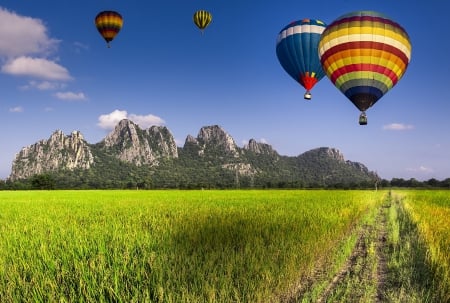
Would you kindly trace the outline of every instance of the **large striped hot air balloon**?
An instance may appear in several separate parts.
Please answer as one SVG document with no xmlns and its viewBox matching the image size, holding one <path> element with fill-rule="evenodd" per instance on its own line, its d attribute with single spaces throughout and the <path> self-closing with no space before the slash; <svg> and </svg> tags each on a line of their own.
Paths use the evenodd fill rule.
<svg viewBox="0 0 450 303">
<path fill-rule="evenodd" d="M 320 37 L 326 26 L 323 21 L 311 19 L 302 19 L 304 20 L 295 21 L 283 28 L 278 35 L 276 46 L 276 54 L 281 65 L 288 74 L 296 81 L 306 89 L 304 98 L 308 100 L 312 98 L 310 91 L 317 82 L 325 75 L 320 62 L 318 54 L 318 46 Z"/>
<path fill-rule="evenodd" d="M 331 81 L 361 112 L 359 123 L 363 125 L 367 124 L 366 110 L 372 106 L 397 83 L 404 74 L 410 61 L 411 55 L 411 44 L 407 33 L 400 25 L 383 14 L 372 11 L 358 11 L 341 16 L 330 24 L 322 34 L 319 44 L 319 55 L 322 66 Z"/>
<path fill-rule="evenodd" d="M 202 34 L 203 34 L 204 29 L 211 23 L 212 19 L 212 14 L 209 12 L 205 10 L 199 10 L 195 12 L 193 16 L 193 20 L 196 26 L 200 29 Z"/>
<path fill-rule="evenodd" d="M 110 47 L 110 43 L 120 31 L 123 25 L 123 19 L 121 15 L 117 12 L 113 11 L 103 11 L 98 13 L 95 19 L 95 24 L 97 29 L 101 35 L 105 40 L 107 42 L 107 46 Z"/>
</svg>

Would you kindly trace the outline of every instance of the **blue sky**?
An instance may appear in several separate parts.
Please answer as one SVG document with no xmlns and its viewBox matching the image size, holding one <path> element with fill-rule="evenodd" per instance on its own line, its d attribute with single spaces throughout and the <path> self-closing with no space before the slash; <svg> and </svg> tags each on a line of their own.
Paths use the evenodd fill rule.
<svg viewBox="0 0 450 303">
<path fill-rule="evenodd" d="M 61 130 L 67 134 L 75 130 L 80 130 L 89 143 L 99 142 L 121 118 L 130 118 L 145 128 L 153 124 L 168 126 L 180 147 L 189 133 L 195 137 L 202 126 L 219 124 L 242 146 L 251 138 L 271 144 L 280 154 L 294 156 L 313 148 L 325 146 L 338 148 L 348 160 L 361 162 L 384 178 L 444 179 L 450 176 L 450 81 L 450 41 L 446 38 L 448 3 L 434 0 L 414 2 L 401 0 L 282 1 L 228 0 L 119 1 L 105 0 L 53 1 L 3 0 L 0 4 L 0 119 L 3 129 L 0 133 L 0 179 L 9 176 L 14 155 L 23 147 L 49 137 L 54 130 Z M 359 110 L 325 77 L 314 88 L 312 101 L 303 100 L 304 91 L 281 67 L 275 53 L 276 38 L 279 31 L 291 21 L 307 18 L 319 19 L 329 24 L 341 15 L 357 10 L 374 10 L 388 15 L 406 29 L 412 42 L 412 58 L 407 71 L 399 83 L 368 111 L 368 126 L 358 125 Z M 111 9 L 120 12 L 124 19 L 124 26 L 109 49 L 97 31 L 93 20 L 98 12 Z M 213 21 L 202 36 L 192 21 L 192 14 L 199 9 L 209 10 L 213 15 Z"/>
</svg>

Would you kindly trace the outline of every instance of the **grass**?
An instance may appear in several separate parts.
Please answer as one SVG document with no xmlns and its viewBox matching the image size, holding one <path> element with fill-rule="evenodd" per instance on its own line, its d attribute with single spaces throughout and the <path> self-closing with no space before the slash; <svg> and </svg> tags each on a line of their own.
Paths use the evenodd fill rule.
<svg viewBox="0 0 450 303">
<path fill-rule="evenodd" d="M 376 249 L 377 239 L 377 223 L 376 211 L 370 211 L 362 226 L 362 230 L 356 230 L 362 237 L 354 250 L 347 254 L 347 259 L 353 253 L 352 261 L 346 265 L 345 274 L 341 279 L 342 281 L 336 286 L 331 295 L 327 298 L 326 302 L 373 302 L 377 292 L 377 281 L 376 277 L 377 263 L 378 262 Z M 378 208 L 373 209 L 378 210 Z"/>
<path fill-rule="evenodd" d="M 322 276 L 317 278 L 317 282 L 313 285 L 308 293 L 297 300 L 299 302 L 375 302 L 378 294 L 378 290 L 379 280 L 377 276 L 380 258 L 378 237 L 384 228 L 383 218 L 385 210 L 384 206 L 388 203 L 383 193 L 361 219 L 359 224 L 348 238 L 343 243 L 343 248 L 333 261 L 334 263 L 327 266 L 328 270 Z"/>
<path fill-rule="evenodd" d="M 426 248 L 418 236 L 417 227 L 411 219 L 409 215 L 404 208 L 403 202 L 400 196 L 394 195 L 392 202 L 392 206 L 389 210 L 388 233 L 388 259 L 387 263 L 388 271 L 388 278 L 385 292 L 385 296 L 389 302 L 440 302 L 427 299 L 434 291 L 430 289 L 430 282 L 427 280 L 433 276 L 426 261 Z"/>
<path fill-rule="evenodd" d="M 374 207 L 382 193 L 363 191 L 263 191 L 48 191 L 0 192 L 0 302 L 264 302 L 277 301 L 295 288 L 301 280 L 311 274 L 317 265 L 336 258 L 340 254 L 339 250 L 370 209 Z"/>
<path fill-rule="evenodd" d="M 401 190 L 389 195 L 384 191 L 267 190 L 201 191 L 113 191 L 0 191 L 0 302 L 295 302 L 311 302 L 322 298 L 329 302 L 370 302 L 380 297 L 387 302 L 450 302 L 450 275 L 450 191 Z M 380 244 L 380 234 L 386 235 L 386 244 Z M 338 276 L 337 283 L 329 282 Z M 355 244 L 360 252 L 355 255 Z M 342 276 L 338 273 L 347 267 Z"/>
<path fill-rule="evenodd" d="M 412 281 L 417 281 L 423 288 L 421 302 L 450 302 L 450 191 L 441 190 L 431 191 L 417 191 L 402 192 L 402 207 L 399 207 L 399 213 L 407 218 L 403 220 L 409 225 L 404 230 L 403 234 L 408 235 L 409 242 L 408 245 L 412 252 L 411 257 L 416 259 L 411 262 L 413 268 Z"/>
<path fill-rule="evenodd" d="M 386 195 L 384 203 L 377 204 L 361 219 L 361 225 L 352 232 L 359 235 L 358 241 L 353 241 L 353 235 L 343 242 L 351 250 L 345 249 L 338 255 L 333 264 L 327 264 L 328 273 L 321 272 L 306 292 L 297 298 L 295 302 L 418 302 L 450 302 L 450 284 L 448 279 L 450 248 L 449 204 L 450 191 L 422 191 L 408 190 Z"/>
</svg>

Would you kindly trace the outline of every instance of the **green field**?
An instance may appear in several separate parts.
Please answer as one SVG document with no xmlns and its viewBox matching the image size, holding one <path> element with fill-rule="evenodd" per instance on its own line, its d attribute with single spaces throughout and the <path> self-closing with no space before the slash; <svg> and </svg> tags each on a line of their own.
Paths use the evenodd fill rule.
<svg viewBox="0 0 450 303">
<path fill-rule="evenodd" d="M 415 236 L 418 236 L 417 240 L 421 245 L 422 253 L 426 255 L 425 260 L 425 268 L 419 268 L 428 275 L 422 278 L 421 283 L 425 283 L 424 288 L 428 289 L 432 289 L 437 298 L 442 298 L 442 302 L 450 302 L 450 191 L 406 191 L 401 193 L 403 204 L 412 224 L 417 231 Z M 429 275 L 437 277 L 434 279 L 430 279 Z M 420 273 L 420 270 L 415 271 Z"/>
<path fill-rule="evenodd" d="M 203 191 L 0 191 L 0 302 L 305 302 L 325 300 L 329 302 L 371 302 L 380 297 L 394 301 L 392 293 L 397 289 L 408 292 L 415 289 L 414 296 L 404 297 L 419 302 L 448 299 L 445 292 L 437 293 L 435 289 L 448 289 L 449 257 L 448 247 L 449 223 L 444 219 L 445 226 L 422 227 L 423 220 L 410 209 L 423 208 L 409 199 L 415 191 L 402 191 L 398 196 L 386 191 L 269 190 Z M 401 252 L 405 250 L 395 235 L 404 232 L 399 224 L 403 210 L 423 239 L 419 244 L 430 250 L 424 257 L 431 262 L 425 278 L 432 282 L 428 292 L 403 282 L 412 280 L 409 275 L 390 280 L 410 265 L 390 260 L 394 247 Z M 450 210 L 449 192 L 425 192 L 425 197 L 439 197 L 440 203 L 424 202 L 433 212 L 439 204 L 439 212 Z M 386 231 L 387 243 L 382 245 L 377 236 Z M 430 230 L 439 229 L 434 238 L 427 238 Z M 386 224 L 380 224 L 380 218 L 386 218 Z M 353 260 L 355 254 L 362 258 Z M 405 260 L 403 255 L 397 259 Z"/>
</svg>

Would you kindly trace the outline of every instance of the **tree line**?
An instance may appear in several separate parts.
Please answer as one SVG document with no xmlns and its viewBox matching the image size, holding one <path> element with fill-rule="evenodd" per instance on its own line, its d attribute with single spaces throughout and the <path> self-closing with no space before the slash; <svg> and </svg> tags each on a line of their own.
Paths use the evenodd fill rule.
<svg viewBox="0 0 450 303">
<path fill-rule="evenodd" d="M 306 182 L 302 180 L 288 179 L 280 179 L 261 176 L 256 177 L 244 176 L 238 176 L 231 172 L 209 170 L 201 174 L 193 174 L 194 178 L 185 178 L 182 174 L 160 171 L 156 174 L 149 174 L 145 177 L 135 174 L 124 176 L 119 175 L 115 178 L 99 178 L 92 174 L 79 175 L 73 172 L 57 173 L 47 173 L 35 175 L 30 178 L 14 181 L 8 180 L 0 180 L 0 190 L 42 190 L 75 189 L 237 189 L 250 189 L 254 188 L 265 189 L 306 189 L 313 188 L 336 189 L 379 189 L 396 187 L 401 188 L 429 188 L 450 189 L 450 177 L 440 181 L 434 178 L 423 181 L 415 179 L 392 178 L 391 180 L 382 179 L 377 181 L 346 182 L 329 182 L 325 184 L 320 182 Z"/>
</svg>

